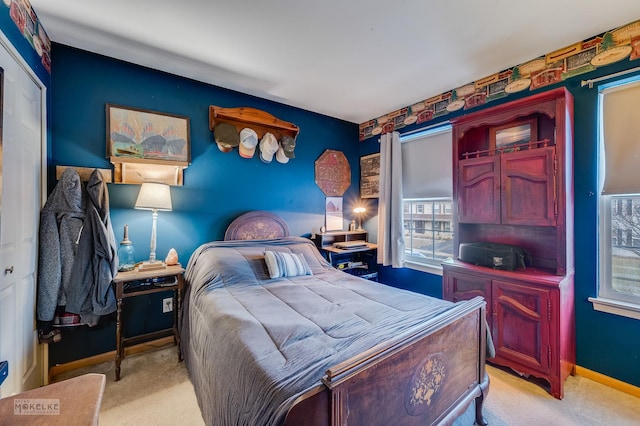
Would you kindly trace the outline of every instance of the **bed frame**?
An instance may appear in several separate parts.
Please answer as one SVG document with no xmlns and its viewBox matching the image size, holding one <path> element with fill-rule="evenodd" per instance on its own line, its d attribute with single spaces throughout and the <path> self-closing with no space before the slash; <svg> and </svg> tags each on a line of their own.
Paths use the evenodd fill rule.
<svg viewBox="0 0 640 426">
<path fill-rule="evenodd" d="M 482 413 L 483 401 L 488 392 L 489 380 L 485 370 L 486 348 L 486 304 L 483 298 L 477 297 L 471 300 L 459 302 L 450 310 L 440 315 L 437 321 L 411 329 L 400 335 L 330 368 L 321 379 L 321 383 L 298 398 L 289 410 L 285 420 L 285 426 L 366 425 L 417 425 L 450 424 L 467 410 L 475 399 L 475 420 L 478 425 L 487 425 Z M 269 212 L 254 211 L 239 217 L 232 222 L 225 235 L 225 240 L 246 239 L 260 239 L 288 236 L 288 228 L 282 219 Z"/>
<path fill-rule="evenodd" d="M 284 425 L 372 425 L 381 424 L 414 425 L 450 424 L 467 410 L 474 399 L 476 424 L 487 425 L 482 413 L 483 401 L 488 392 L 489 381 L 485 371 L 485 301 L 481 298 L 476 298 L 471 301 L 460 303 L 453 309 L 445 313 L 436 325 L 412 330 L 392 341 L 388 341 L 329 369 L 322 379 L 322 384 L 301 396 L 290 409 Z"/>
</svg>

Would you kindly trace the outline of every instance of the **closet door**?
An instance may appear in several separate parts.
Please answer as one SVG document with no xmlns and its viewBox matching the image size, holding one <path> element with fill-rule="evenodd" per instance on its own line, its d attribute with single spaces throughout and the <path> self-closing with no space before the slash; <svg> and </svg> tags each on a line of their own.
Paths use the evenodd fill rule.
<svg viewBox="0 0 640 426">
<path fill-rule="evenodd" d="M 23 66 L 21 60 L 12 54 L 13 49 L 0 40 L 0 67 L 2 71 L 2 132 L 1 147 L 0 240 L 0 360 L 9 360 L 9 375 L 0 388 L 0 398 L 42 385 L 43 380 L 42 357 L 35 324 L 36 262 L 38 239 L 39 213 L 41 207 L 42 169 L 44 139 L 43 96 L 43 87 Z"/>
</svg>

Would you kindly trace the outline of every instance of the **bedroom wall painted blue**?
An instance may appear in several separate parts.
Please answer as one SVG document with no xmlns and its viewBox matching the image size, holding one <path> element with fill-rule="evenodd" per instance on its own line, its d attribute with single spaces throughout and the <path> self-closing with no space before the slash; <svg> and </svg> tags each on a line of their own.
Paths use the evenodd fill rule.
<svg viewBox="0 0 640 426">
<path fill-rule="evenodd" d="M 327 148 L 344 152 L 351 165 L 351 186 L 344 195 L 344 210 L 349 213 L 357 200 L 359 179 L 358 125 L 348 122 L 108 58 L 54 43 L 53 50 L 53 69 L 51 94 L 52 160 L 48 166 L 50 191 L 55 183 L 55 165 L 64 165 L 106 168 L 112 167 L 106 158 L 106 129 L 105 104 L 109 103 L 183 115 L 190 117 L 191 150 L 192 163 L 184 172 L 184 186 L 171 187 L 173 212 L 159 212 L 157 251 L 159 257 L 164 258 L 171 247 L 177 248 L 181 264 L 186 265 L 191 254 L 201 243 L 222 239 L 225 229 L 236 216 L 251 210 L 267 210 L 278 214 L 287 221 L 292 235 L 306 235 L 318 231 L 324 220 L 324 195 L 315 182 L 314 163 Z M 236 150 L 226 154 L 219 151 L 209 128 L 208 117 L 209 104 L 224 107 L 251 107 L 263 110 L 283 120 L 295 123 L 300 129 L 294 158 L 287 164 L 261 162 L 258 158 L 242 159 Z M 118 240 L 122 239 L 123 225 L 129 224 L 129 236 L 135 247 L 138 261 L 148 258 L 151 227 L 151 212 L 133 209 L 140 185 L 109 184 L 112 224 Z M 66 333 L 61 343 L 50 346 L 50 365 L 115 349 L 113 323 L 94 329 Z M 139 333 L 161 328 L 170 322 L 170 316 L 161 312 L 161 300 L 165 295 L 128 299 L 131 333 Z M 352 216 L 345 212 L 345 229 Z"/>
<path fill-rule="evenodd" d="M 159 212 L 158 225 L 158 255 L 164 256 L 171 247 L 177 248 L 181 261 L 185 264 L 193 250 L 201 243 L 222 238 L 226 226 L 239 214 L 256 209 L 274 211 L 288 221 L 292 235 L 302 235 L 317 231 L 324 221 L 324 195 L 314 181 L 314 161 L 327 149 L 341 150 L 350 159 L 352 184 L 344 196 L 345 210 L 356 201 L 359 177 L 357 125 L 292 107 L 130 64 L 60 45 L 54 44 L 54 73 L 52 83 L 53 164 L 48 168 L 51 173 L 55 165 L 72 165 L 109 168 L 111 163 L 106 159 L 105 126 L 105 104 L 110 103 L 190 116 L 192 164 L 185 170 L 184 185 L 172 187 L 173 212 Z M 227 154 L 218 150 L 208 126 L 208 105 L 227 107 L 246 106 L 261 109 L 301 127 L 294 158 L 287 164 L 261 162 L 258 158 L 242 159 L 236 150 Z M 123 224 L 129 224 L 130 235 L 141 261 L 147 253 L 151 224 L 151 212 L 132 209 L 140 186 L 111 184 L 109 188 L 111 201 L 111 214 L 116 234 L 121 238 Z"/>
<path fill-rule="evenodd" d="M 388 266 L 378 268 L 379 276 L 379 281 L 391 286 L 408 290 L 438 298 L 442 298 L 442 276 L 431 274 L 408 268 L 399 268 L 395 269 Z"/>
<path fill-rule="evenodd" d="M 577 84 L 571 88 L 575 102 L 575 147 L 574 151 L 575 171 L 574 197 L 575 209 L 575 246 L 576 264 L 575 287 L 577 343 L 577 361 L 578 365 L 640 387 L 640 321 L 610 314 L 594 311 L 592 305 L 587 299 L 597 295 L 598 265 L 598 209 L 597 154 L 598 150 L 597 129 L 597 89 L 580 88 Z"/>
<path fill-rule="evenodd" d="M 597 129 L 597 85 L 591 89 L 579 86 L 582 79 L 591 79 L 629 69 L 638 67 L 640 63 L 624 60 L 563 82 L 574 96 L 574 207 L 575 237 L 574 241 L 576 262 L 575 281 L 575 304 L 577 365 L 636 386 L 640 385 L 640 321 L 628 318 L 595 311 L 587 298 L 597 296 L 598 262 L 598 251 L 597 154 L 598 150 Z M 438 276 L 417 271 L 408 273 L 406 269 L 393 269 L 389 267 L 380 269 L 381 282 L 442 298 L 442 278 Z M 376 138 L 370 138 L 362 143 L 363 152 L 370 153 Z M 492 102 L 491 106 L 518 98 L 509 97 L 501 101 Z M 404 128 L 401 133 L 413 130 L 416 126 Z M 533 92 L 526 92 L 517 97 L 527 96 Z M 556 85 L 538 91 L 552 89 Z M 629 77 L 634 73 L 623 76 Z"/>
</svg>

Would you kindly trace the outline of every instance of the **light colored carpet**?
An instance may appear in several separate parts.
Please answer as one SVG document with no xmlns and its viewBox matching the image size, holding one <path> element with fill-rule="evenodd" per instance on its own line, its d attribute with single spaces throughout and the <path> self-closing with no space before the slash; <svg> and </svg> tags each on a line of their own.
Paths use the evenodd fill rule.
<svg viewBox="0 0 640 426">
<path fill-rule="evenodd" d="M 204 424 L 184 363 L 177 363 L 177 349 L 171 345 L 142 355 L 131 356 L 122 361 L 121 381 L 115 382 L 115 366 L 113 361 L 63 373 L 56 377 L 55 382 L 90 372 L 104 373 L 108 376 L 100 414 L 101 426 L 120 425 L 144 426 L 149 425 L 191 425 L 196 426 Z M 570 376 L 565 383 L 565 398 L 560 401 L 550 396 L 542 387 L 502 370 L 487 366 L 490 377 L 490 391 L 484 408 L 485 416 L 491 426 L 533 426 L 640 425 L 640 399 L 579 376 Z"/>
<path fill-rule="evenodd" d="M 106 374 L 106 385 L 100 412 L 100 426 L 120 425 L 124 426 L 131 425 L 140 426 L 155 425 L 159 426 L 180 425 L 187 425 L 191 426 L 204 425 L 196 399 L 193 387 L 189 378 L 184 362 L 178 362 L 176 346 L 166 346 L 157 350 L 127 357 L 121 363 L 121 379 L 115 382 L 115 362 L 108 362 L 62 373 L 53 379 L 57 381 L 91 372 Z"/>
<path fill-rule="evenodd" d="M 491 426 L 581 426 L 592 425 L 615 426 L 640 425 L 640 399 L 580 376 L 569 376 L 565 383 L 563 400 L 556 400 L 540 386 L 523 379 L 514 374 L 488 366 L 490 381 L 489 395 L 485 404 L 485 416 Z"/>
</svg>

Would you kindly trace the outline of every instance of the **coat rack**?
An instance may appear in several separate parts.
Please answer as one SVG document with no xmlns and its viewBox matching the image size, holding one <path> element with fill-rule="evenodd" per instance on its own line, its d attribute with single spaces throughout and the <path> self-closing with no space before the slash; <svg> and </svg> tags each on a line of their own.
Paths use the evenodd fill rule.
<svg viewBox="0 0 640 426">
<path fill-rule="evenodd" d="M 289 136 L 295 139 L 299 132 L 298 126 L 279 119 L 264 111 L 253 108 L 246 107 L 232 108 L 223 108 L 212 105 L 209 108 L 209 117 L 210 129 L 212 132 L 218 123 L 228 123 L 234 125 L 239 132 L 244 128 L 248 127 L 256 131 L 258 138 L 262 138 L 266 132 L 273 134 L 279 140 L 284 136 Z"/>
<path fill-rule="evenodd" d="M 65 169 L 70 168 L 74 168 L 80 177 L 81 181 L 87 182 L 91 175 L 96 168 L 83 167 L 69 166 L 65 166 L 58 165 L 56 168 L 56 180 L 60 179 Z M 111 169 L 99 169 L 98 169 L 102 176 L 105 183 L 112 183 L 112 173 Z"/>
</svg>

